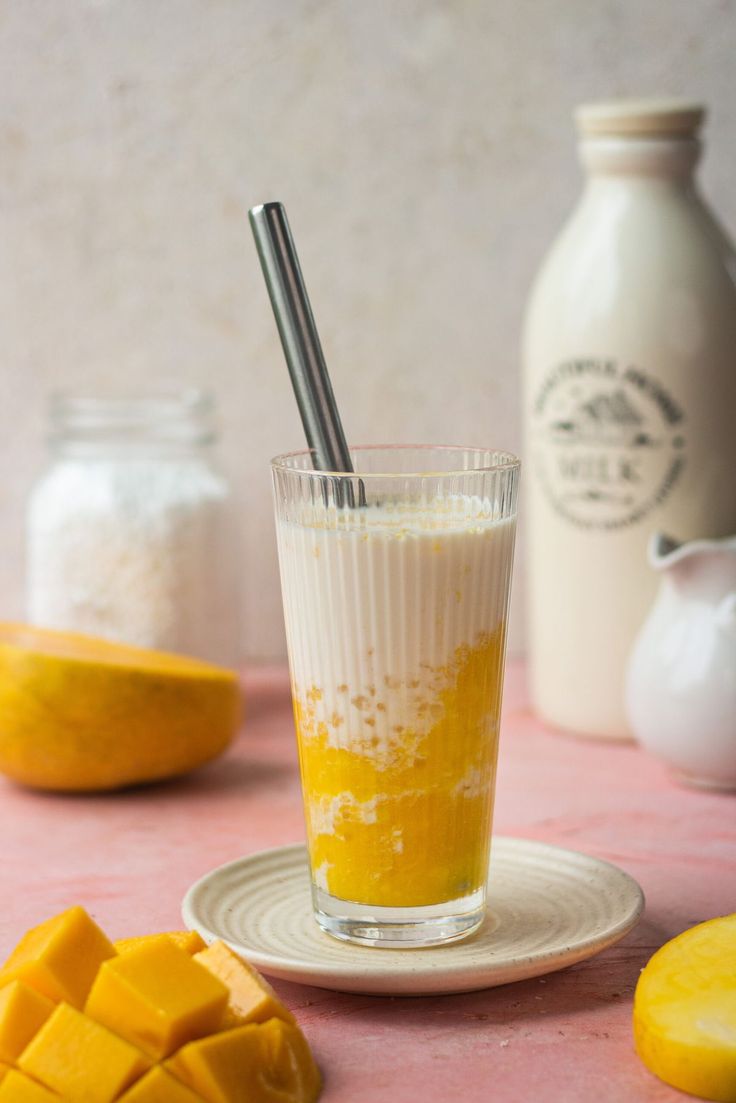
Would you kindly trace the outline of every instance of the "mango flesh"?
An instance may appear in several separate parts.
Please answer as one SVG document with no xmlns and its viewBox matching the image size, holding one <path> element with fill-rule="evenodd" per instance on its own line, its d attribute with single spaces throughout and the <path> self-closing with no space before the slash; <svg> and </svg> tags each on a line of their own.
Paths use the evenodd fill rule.
<svg viewBox="0 0 736 1103">
<path fill-rule="evenodd" d="M 203 1103 L 202 1097 L 196 1094 L 158 1064 L 146 1074 L 119 1099 L 118 1103 Z"/>
<path fill-rule="evenodd" d="M 55 1002 L 64 1001 L 79 1009 L 83 1006 L 92 983 L 102 962 L 115 956 L 115 950 L 105 935 L 83 908 L 75 906 L 31 929 L 25 934 L 0 970 L 0 988 L 18 979 Z"/>
<path fill-rule="evenodd" d="M 736 1103 L 736 914 L 708 921 L 686 931 L 666 944 L 654 954 L 640 975 L 635 994 L 633 1016 L 634 1035 L 637 1052 L 650 1071 L 669 1084 L 685 1092 L 719 1103 Z"/>
<path fill-rule="evenodd" d="M 318 1098 L 321 1085 L 319 1073 L 298 1029 L 290 1024 L 274 1018 L 263 1024 L 251 1024 L 219 1033 L 184 1046 L 165 1066 L 177 1077 L 189 1085 L 209 1103 L 311 1103 Z"/>
<path fill-rule="evenodd" d="M 217 942 L 193 956 L 194 960 L 201 964 L 224 983 L 229 992 L 228 1010 L 226 1024 L 231 1027 L 256 1023 L 263 1023 L 274 1017 L 295 1025 L 294 1018 L 281 1002 L 268 982 L 249 964 L 222 942 Z"/>
<path fill-rule="evenodd" d="M 150 1063 L 139 1050 L 69 1005 L 61 1002 L 18 1059 L 19 1068 L 40 1083 L 63 1096 L 91 1103 L 112 1103 L 132 1083 L 148 1070 Z"/>
<path fill-rule="evenodd" d="M 190 771 L 220 754 L 233 739 L 239 723 L 241 707 L 239 685 L 235 672 L 187 657 L 134 648 L 89 636 L 0 622 L 0 771 L 22 784 L 42 789 L 78 791 L 107 790 L 170 777 Z"/>
<path fill-rule="evenodd" d="M 206 943 L 196 931 L 169 931 L 128 937 L 114 941 L 113 946 L 118 954 L 124 953 L 155 941 L 166 939 L 172 941 L 183 950 L 192 955 L 206 949 Z"/>
<path fill-rule="evenodd" d="M 136 1045 L 156 1060 L 166 1057 L 186 1043 L 220 1028 L 228 1001 L 228 990 L 224 984 L 169 939 L 160 939 L 138 947 L 103 963 L 93 985 L 85 1008 L 86 1014 Z"/>
<path fill-rule="evenodd" d="M 59 1103 L 60 1096 L 14 1069 L 10 1069 L 0 1083 L 0 1103 Z"/>
<path fill-rule="evenodd" d="M 247 963 L 221 942 L 206 948 L 199 936 L 188 932 L 172 932 L 121 940 L 120 955 L 82 908 L 71 908 L 26 933 L 0 972 L 0 1103 L 48 1103 L 58 1099 L 83 1103 L 301 1103 L 315 1103 L 321 1088 L 320 1075 L 305 1038 L 268 983 Z"/>
<path fill-rule="evenodd" d="M 52 1001 L 19 981 L 12 981 L 0 990 L 0 1061 L 12 1063 L 17 1060 L 23 1050 L 54 1010 L 55 1005 Z"/>
</svg>

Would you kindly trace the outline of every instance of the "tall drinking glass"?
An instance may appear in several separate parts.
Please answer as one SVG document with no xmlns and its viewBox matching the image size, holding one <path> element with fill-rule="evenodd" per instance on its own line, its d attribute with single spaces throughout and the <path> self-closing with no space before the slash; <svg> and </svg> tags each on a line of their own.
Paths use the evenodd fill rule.
<svg viewBox="0 0 736 1103">
<path fill-rule="evenodd" d="M 461 447 L 390 446 L 351 449 L 355 475 L 314 472 L 309 451 L 279 456 L 272 462 L 281 580 L 306 821 L 315 917 L 323 929 L 339 938 L 371 945 L 426 946 L 462 938 L 481 924 L 485 905 L 519 469 L 517 458 L 505 453 Z"/>
</svg>

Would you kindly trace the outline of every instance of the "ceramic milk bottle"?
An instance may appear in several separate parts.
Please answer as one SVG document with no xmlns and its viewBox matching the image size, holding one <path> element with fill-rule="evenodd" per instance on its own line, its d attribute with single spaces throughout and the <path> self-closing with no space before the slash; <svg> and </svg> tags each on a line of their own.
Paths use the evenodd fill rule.
<svg viewBox="0 0 736 1103">
<path fill-rule="evenodd" d="M 626 101 L 584 106 L 577 111 L 581 159 L 588 176 L 581 200 L 543 263 L 532 292 L 525 324 L 524 349 L 530 654 L 532 699 L 541 718 L 558 727 L 590 736 L 625 738 L 629 733 L 624 706 L 624 674 L 629 651 L 654 597 L 655 581 L 647 563 L 647 539 L 656 529 L 677 533 L 682 540 L 723 537 L 736 530 L 736 257 L 698 191 L 692 175 L 700 153 L 701 106 L 675 101 Z"/>
</svg>

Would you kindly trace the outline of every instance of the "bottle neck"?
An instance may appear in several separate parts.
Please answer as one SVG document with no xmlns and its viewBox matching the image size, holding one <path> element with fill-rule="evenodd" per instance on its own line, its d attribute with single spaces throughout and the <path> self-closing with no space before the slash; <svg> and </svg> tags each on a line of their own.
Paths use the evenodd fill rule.
<svg viewBox="0 0 736 1103">
<path fill-rule="evenodd" d="M 581 162 L 591 180 L 619 180 L 630 183 L 639 180 L 645 182 L 661 181 L 678 186 L 692 186 L 694 170 L 701 155 L 701 143 L 695 138 L 640 138 L 601 137 L 595 136 L 581 139 L 578 148 Z"/>
</svg>

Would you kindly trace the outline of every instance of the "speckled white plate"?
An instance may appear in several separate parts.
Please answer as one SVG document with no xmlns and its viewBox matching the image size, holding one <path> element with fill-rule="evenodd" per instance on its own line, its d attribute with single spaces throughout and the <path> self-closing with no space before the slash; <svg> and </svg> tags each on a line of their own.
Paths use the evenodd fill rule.
<svg viewBox="0 0 736 1103">
<path fill-rule="evenodd" d="M 635 925 L 643 909 L 644 896 L 637 882 L 617 867 L 584 854 L 533 841 L 494 836 L 489 881 L 488 916 L 479 930 L 464 941 L 426 949 L 391 949 L 364 947 L 339 941 L 321 932 L 312 915 L 306 848 L 298 844 L 261 852 L 212 870 L 189 889 L 182 903 L 185 925 L 198 931 L 207 942 L 220 938 L 270 976 L 331 989 L 368 994 L 423 995 L 471 991 L 549 973 L 585 959 L 614 944 Z"/>
</svg>

